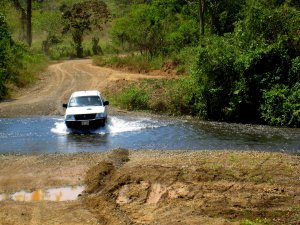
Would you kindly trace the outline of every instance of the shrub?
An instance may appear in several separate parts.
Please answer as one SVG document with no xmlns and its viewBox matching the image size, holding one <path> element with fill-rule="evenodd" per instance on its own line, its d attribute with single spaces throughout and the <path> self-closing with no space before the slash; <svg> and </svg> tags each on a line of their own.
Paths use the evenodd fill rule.
<svg viewBox="0 0 300 225">
<path fill-rule="evenodd" d="M 45 57 L 41 55 L 36 55 L 32 54 L 26 46 L 22 44 L 14 42 L 11 36 L 6 22 L 4 17 L 0 15 L 0 59 L 1 57 L 0 66 L 0 99 L 5 97 L 8 93 L 7 83 L 13 83 L 19 87 L 23 87 L 28 84 L 35 80 L 35 74 L 42 69 L 47 61 Z"/>
<path fill-rule="evenodd" d="M 285 85 L 277 85 L 270 90 L 264 91 L 263 98 L 263 102 L 260 108 L 263 120 L 271 125 L 281 126 L 285 126 L 300 127 L 300 83 L 296 83 L 291 89 Z"/>
<path fill-rule="evenodd" d="M 13 43 L 11 37 L 9 33 L 7 24 L 4 17 L 0 15 L 0 59 L 1 57 L 0 66 L 0 98 L 7 94 L 7 90 L 5 85 L 10 75 L 10 69 L 12 65 L 13 54 L 12 51 Z"/>
<path fill-rule="evenodd" d="M 200 88 L 197 89 L 200 90 L 199 96 L 203 96 L 201 98 L 202 104 L 205 104 L 206 111 L 205 116 L 208 118 L 216 120 L 221 120 L 226 119 L 225 109 L 228 105 L 230 101 L 230 93 L 233 84 L 239 77 L 234 65 L 237 50 L 231 42 L 232 41 L 230 37 L 214 37 L 203 40 L 202 46 L 199 50 L 198 57 L 193 74 L 193 77 Z"/>
<path fill-rule="evenodd" d="M 123 108 L 125 108 L 131 110 L 135 109 L 138 110 L 144 110 L 148 109 L 148 101 L 149 97 L 147 93 L 143 90 L 135 86 L 131 86 L 123 92 L 118 94 L 119 95 L 115 97 L 118 104 L 119 105 Z"/>
<path fill-rule="evenodd" d="M 137 55 L 131 54 L 133 55 L 122 56 L 110 55 L 93 57 L 94 63 L 99 66 L 104 66 L 106 65 L 118 67 L 124 67 L 128 69 L 129 70 L 137 72 L 147 72 L 151 70 L 152 69 L 158 69 L 162 67 L 164 61 L 164 57 L 157 57 L 150 60 L 146 57 L 141 55 Z"/>
<path fill-rule="evenodd" d="M 285 50 L 280 45 L 274 44 L 264 48 L 260 48 L 247 52 L 243 52 L 238 56 L 234 65 L 240 77 L 232 85 L 229 105 L 226 109 L 228 120 L 243 122 L 260 123 L 261 121 L 260 107 L 264 90 L 269 90 L 277 84 L 290 84 L 292 78 L 289 74 L 289 69 L 291 61 Z"/>
</svg>

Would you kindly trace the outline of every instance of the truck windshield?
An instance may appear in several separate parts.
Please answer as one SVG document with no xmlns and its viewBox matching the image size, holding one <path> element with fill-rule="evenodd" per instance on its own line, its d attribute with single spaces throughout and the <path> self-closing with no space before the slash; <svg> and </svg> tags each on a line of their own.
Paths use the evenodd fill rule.
<svg viewBox="0 0 300 225">
<path fill-rule="evenodd" d="M 99 96 L 81 96 L 79 97 L 75 97 L 71 98 L 69 103 L 69 107 L 74 107 L 91 106 L 101 106 L 103 105 L 101 100 Z"/>
</svg>

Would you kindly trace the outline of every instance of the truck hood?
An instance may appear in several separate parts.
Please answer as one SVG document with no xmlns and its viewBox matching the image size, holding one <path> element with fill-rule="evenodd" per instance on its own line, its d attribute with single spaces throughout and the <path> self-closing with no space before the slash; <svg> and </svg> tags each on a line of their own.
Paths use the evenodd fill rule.
<svg viewBox="0 0 300 225">
<path fill-rule="evenodd" d="M 68 107 L 66 111 L 65 115 L 76 115 L 89 114 L 102 113 L 106 112 L 105 107 L 103 106 L 90 106 L 86 107 Z"/>
</svg>

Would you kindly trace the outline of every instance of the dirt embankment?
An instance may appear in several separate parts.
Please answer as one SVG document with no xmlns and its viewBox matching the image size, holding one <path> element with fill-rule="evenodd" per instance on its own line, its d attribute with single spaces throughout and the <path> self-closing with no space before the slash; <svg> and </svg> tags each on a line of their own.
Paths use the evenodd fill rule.
<svg viewBox="0 0 300 225">
<path fill-rule="evenodd" d="M 109 225 L 126 224 L 160 224 L 164 225 L 175 224 L 240 224 L 247 219 L 262 224 L 300 224 L 300 156 L 276 153 L 205 151 L 132 151 L 120 149 L 102 153 L 89 153 L 38 155 L 34 156 L 16 155 L 0 155 L 0 193 L 11 193 L 15 191 L 86 184 L 86 191 L 78 200 L 63 202 L 15 202 L 8 200 L 0 202 L 0 224 L 31 224 L 105 224 Z"/>
</svg>

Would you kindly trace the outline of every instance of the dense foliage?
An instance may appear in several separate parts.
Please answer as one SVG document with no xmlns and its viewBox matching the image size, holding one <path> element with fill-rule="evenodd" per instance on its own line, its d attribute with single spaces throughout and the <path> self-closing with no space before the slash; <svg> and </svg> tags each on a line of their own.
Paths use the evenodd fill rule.
<svg viewBox="0 0 300 225">
<path fill-rule="evenodd" d="M 285 4 L 270 7 L 255 1 L 249 1 L 245 11 L 244 19 L 237 24 L 234 34 L 221 37 L 206 38 L 200 49 L 196 66 L 196 70 L 193 75 L 199 84 L 203 88 L 201 92 L 197 94 L 205 101 L 205 115 L 200 115 L 210 119 L 244 122 L 266 123 L 274 125 L 296 126 L 300 126 L 299 101 L 299 80 L 300 72 L 299 68 L 300 44 L 299 34 L 300 24 L 300 11 Z"/>
<path fill-rule="evenodd" d="M 151 87 L 148 92 L 148 103 L 146 109 L 165 111 L 174 114 L 193 114 L 207 119 L 238 122 L 262 123 L 277 125 L 300 127 L 300 89 L 300 69 L 300 14 L 298 1 L 266 1 L 250 0 L 230 1 L 226 0 L 218 1 L 209 0 L 205 1 L 154 0 L 149 3 L 130 6 L 124 16 L 115 21 L 112 30 L 112 39 L 122 47 L 137 51 L 151 58 L 163 55 L 171 57 L 176 61 L 183 62 L 183 58 L 177 57 L 180 55 L 194 60 L 190 75 L 177 81 L 168 82 L 162 86 L 158 85 L 162 97 L 156 100 L 157 104 L 153 104 L 153 97 L 157 96 Z M 204 9 L 205 36 L 200 36 L 199 18 L 195 9 L 198 2 L 202 4 L 200 8 Z M 196 57 L 182 53 L 191 48 L 196 49 Z M 139 90 L 131 87 L 128 92 Z M 140 88 L 142 93 L 146 88 Z"/>
<path fill-rule="evenodd" d="M 12 49 L 13 43 L 11 37 L 9 33 L 7 24 L 5 20 L 4 16 L 0 16 L 0 59 L 1 57 L 0 66 L 0 96 L 1 96 L 5 95 L 7 90 L 5 86 L 5 84 L 9 77 L 10 71 L 10 62 L 12 57 L 13 57 L 12 53 Z"/>
<path fill-rule="evenodd" d="M 40 70 L 43 66 L 45 61 L 46 61 L 44 57 L 40 55 L 35 55 L 31 53 L 25 45 L 15 42 L 12 37 L 7 24 L 5 17 L 0 15 L 0 78 L 0 99 L 8 95 L 8 89 L 7 85 L 12 84 L 18 87 L 22 87 L 30 83 L 34 80 L 34 76 L 36 72 Z"/>
<path fill-rule="evenodd" d="M 115 20 L 111 31 L 113 40 L 124 48 L 127 48 L 134 51 L 138 51 L 143 55 L 149 56 L 150 58 L 161 54 L 166 55 L 172 51 L 176 51 L 190 44 L 196 44 L 199 37 L 198 33 L 197 21 L 193 19 L 193 13 L 191 7 L 188 7 L 184 1 L 178 0 L 167 0 L 163 1 L 159 0 L 155 0 L 150 4 L 137 4 L 130 7 L 127 14 L 120 18 Z"/>
</svg>

